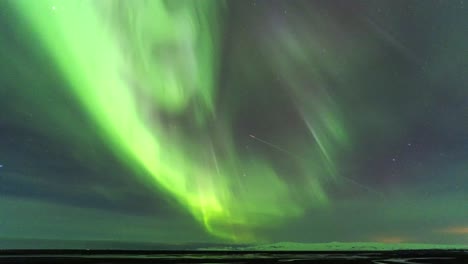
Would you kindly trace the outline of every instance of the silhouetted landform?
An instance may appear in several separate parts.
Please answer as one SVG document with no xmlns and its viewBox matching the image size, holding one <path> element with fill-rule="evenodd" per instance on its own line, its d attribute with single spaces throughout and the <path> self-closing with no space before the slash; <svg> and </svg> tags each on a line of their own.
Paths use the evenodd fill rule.
<svg viewBox="0 0 468 264">
<path fill-rule="evenodd" d="M 139 242 L 94 241 L 25 239 L 0 239 L 0 263 L 27 263 L 31 264 L 40 263 L 95 264 L 126 263 L 265 263 L 350 263 L 389 264 L 393 263 L 408 264 L 447 264 L 468 263 L 468 245 L 400 244 L 370 243 L 297 243 L 287 242 L 259 245 L 235 245 L 200 243 L 178 244 L 170 244 Z"/>
<path fill-rule="evenodd" d="M 288 251 L 265 251 L 261 252 L 243 251 L 175 251 L 101 250 L 0 250 L 0 263 L 18 263 L 41 264 L 45 263 L 54 264 L 58 263 L 77 264 L 82 264 L 141 263 L 262 263 L 315 263 L 356 264 L 360 263 L 369 264 L 392 264 L 396 263 L 405 264 L 447 264 L 468 263 L 468 251 L 444 250 L 411 250 L 395 251 L 391 250 L 383 251 Z"/>
<path fill-rule="evenodd" d="M 346 243 L 342 242 L 320 243 L 306 243 L 284 242 L 279 242 L 279 243 L 256 245 L 252 246 L 251 245 L 243 246 L 230 246 L 214 248 L 201 248 L 201 250 L 230 250 L 253 251 L 371 251 L 375 250 L 377 251 L 400 250 L 468 250 L 468 245 L 453 245 L 431 244 L 403 243 L 394 243 L 396 244 L 386 243 L 360 242 L 352 242 Z"/>
<path fill-rule="evenodd" d="M 167 251 L 196 250 L 200 248 L 220 248 L 227 247 L 227 244 L 215 243 L 163 243 L 140 241 L 123 241 L 101 240 L 52 239 L 19 238 L 10 238 L 0 237 L 0 250 L 124 250 L 124 251 L 128 250 L 132 251 L 136 250 L 141 251 L 158 251 L 162 250 Z"/>
</svg>

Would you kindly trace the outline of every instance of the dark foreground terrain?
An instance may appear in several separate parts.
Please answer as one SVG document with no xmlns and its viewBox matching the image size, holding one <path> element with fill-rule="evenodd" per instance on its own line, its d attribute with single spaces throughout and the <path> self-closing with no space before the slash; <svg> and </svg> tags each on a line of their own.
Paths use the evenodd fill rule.
<svg viewBox="0 0 468 264">
<path fill-rule="evenodd" d="M 69 264 L 80 263 L 97 263 L 101 264 L 120 263 L 286 263 L 361 263 L 384 264 L 398 263 L 411 264 L 442 263 L 468 263 L 468 251 L 428 250 L 380 251 L 333 251 L 299 251 L 279 252 L 241 251 L 143 251 L 71 250 L 5 250 L 0 252 L 0 263 L 65 263 Z"/>
</svg>

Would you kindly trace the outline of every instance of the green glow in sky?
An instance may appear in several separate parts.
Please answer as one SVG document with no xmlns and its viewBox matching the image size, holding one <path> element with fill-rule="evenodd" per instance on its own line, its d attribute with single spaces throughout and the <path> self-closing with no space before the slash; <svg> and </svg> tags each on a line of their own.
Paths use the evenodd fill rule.
<svg viewBox="0 0 468 264">
<path fill-rule="evenodd" d="M 40 39 L 38 44 L 49 54 L 70 86 L 70 92 L 75 96 L 89 116 L 96 123 L 102 137 L 125 164 L 132 167 L 141 180 L 178 201 L 187 210 L 213 235 L 237 241 L 250 241 L 259 239 L 255 234 L 256 229 L 276 225 L 289 218 L 299 216 L 309 205 L 327 205 L 328 197 L 323 187 L 325 179 L 335 171 L 334 159 L 338 146 L 347 142 L 346 133 L 331 102 L 320 100 L 299 90 L 297 82 L 300 78 L 287 71 L 287 63 L 281 70 L 303 117 L 305 126 L 310 130 L 309 146 L 297 152 L 301 156 L 297 181 L 286 180 L 276 169 L 272 161 L 264 155 L 247 153 L 236 144 L 229 118 L 219 118 L 216 107 L 217 85 L 216 77 L 220 68 L 223 3 L 219 1 L 178 1 L 46 0 L 15 0 L 14 4 Z M 307 103 L 311 97 L 316 104 Z M 324 159 L 327 164 L 325 170 L 322 165 Z M 300 52 L 292 47 L 291 53 Z"/>
</svg>

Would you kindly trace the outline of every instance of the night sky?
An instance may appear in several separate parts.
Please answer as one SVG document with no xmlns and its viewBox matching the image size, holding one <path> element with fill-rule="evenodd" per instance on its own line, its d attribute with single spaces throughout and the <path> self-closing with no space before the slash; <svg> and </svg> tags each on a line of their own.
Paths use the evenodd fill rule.
<svg viewBox="0 0 468 264">
<path fill-rule="evenodd" d="M 2 0 L 0 8 L 0 241 L 24 239 L 173 243 L 258 243 L 283 241 L 306 242 L 358 242 L 468 244 L 468 5 L 467 1 L 403 0 L 346 1 L 208 0 L 181 1 L 175 0 L 130 1 L 108 0 Z"/>
</svg>

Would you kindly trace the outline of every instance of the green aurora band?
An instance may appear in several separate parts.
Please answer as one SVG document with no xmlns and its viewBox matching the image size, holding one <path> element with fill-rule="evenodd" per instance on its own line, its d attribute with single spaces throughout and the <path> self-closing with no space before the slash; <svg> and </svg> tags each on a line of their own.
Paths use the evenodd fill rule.
<svg viewBox="0 0 468 264">
<path fill-rule="evenodd" d="M 304 120 L 304 126 L 310 130 L 309 146 L 304 146 L 304 141 L 299 138 L 287 147 L 303 158 L 297 161 L 297 177 L 292 181 L 281 176 L 270 159 L 266 155 L 247 153 L 235 143 L 229 116 L 220 116 L 216 109 L 217 81 L 221 52 L 222 16 L 227 5 L 220 1 L 178 1 L 56 0 L 13 0 L 13 4 L 40 40 L 40 46 L 46 50 L 69 85 L 70 91 L 99 128 L 101 136 L 120 159 L 131 167 L 142 181 L 173 198 L 213 235 L 235 241 L 259 241 L 257 230 L 274 226 L 292 217 L 300 216 L 306 208 L 317 205 L 326 205 L 329 199 L 323 187 L 329 177 L 336 174 L 334 161 L 339 145 L 346 145 L 346 133 L 330 102 L 318 99 L 307 101 L 312 95 L 305 94 L 297 83 L 298 78 L 288 73 L 286 62 L 273 62 L 285 76 L 289 86 Z M 295 57 L 287 52 L 284 56 Z"/>
</svg>

